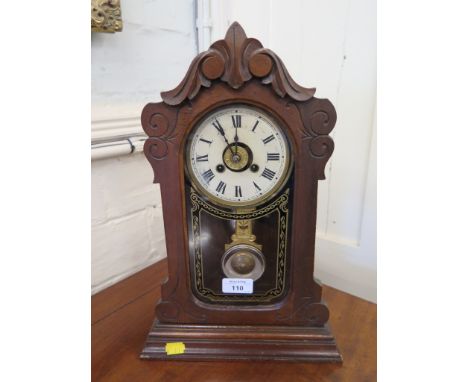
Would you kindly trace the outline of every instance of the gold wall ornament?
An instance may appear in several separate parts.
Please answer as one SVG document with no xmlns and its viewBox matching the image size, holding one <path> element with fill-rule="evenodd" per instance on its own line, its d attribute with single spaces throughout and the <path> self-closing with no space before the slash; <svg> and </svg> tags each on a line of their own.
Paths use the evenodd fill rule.
<svg viewBox="0 0 468 382">
<path fill-rule="evenodd" d="M 112 33 L 122 31 L 123 23 L 122 25 L 121 11 L 120 0 L 91 0 L 91 26 L 92 32 L 99 32 Z"/>
</svg>

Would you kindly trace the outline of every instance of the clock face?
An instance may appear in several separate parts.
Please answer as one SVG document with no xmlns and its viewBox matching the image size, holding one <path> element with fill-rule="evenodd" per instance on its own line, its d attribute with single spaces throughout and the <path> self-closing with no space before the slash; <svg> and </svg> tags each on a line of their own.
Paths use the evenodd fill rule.
<svg viewBox="0 0 468 382">
<path fill-rule="evenodd" d="M 203 119 L 193 130 L 187 146 L 187 165 L 191 179 L 197 188 L 210 199 L 220 204 L 232 206 L 243 206 L 254 205 L 271 197 L 284 183 L 289 172 L 290 162 L 290 149 L 286 137 L 277 123 L 266 113 L 258 109 L 242 105 L 224 106 L 216 110 Z"/>
</svg>

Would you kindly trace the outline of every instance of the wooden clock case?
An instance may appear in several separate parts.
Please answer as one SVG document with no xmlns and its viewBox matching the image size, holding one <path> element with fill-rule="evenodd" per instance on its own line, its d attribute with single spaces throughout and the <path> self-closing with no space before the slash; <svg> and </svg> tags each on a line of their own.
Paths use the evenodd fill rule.
<svg viewBox="0 0 468 382">
<path fill-rule="evenodd" d="M 272 51 L 264 48 L 257 39 L 247 38 L 241 26 L 235 22 L 230 26 L 225 38 L 214 43 L 208 51 L 200 53 L 193 61 L 184 79 L 174 90 L 161 93 L 163 102 L 147 104 L 142 112 L 142 125 L 148 137 L 145 143 L 144 152 L 154 171 L 154 183 L 160 183 L 166 238 L 169 277 L 162 287 L 162 297 L 156 307 L 156 317 L 140 358 L 194 360 L 233 359 L 261 360 L 325 361 L 340 362 L 342 358 L 327 325 L 329 310 L 321 298 L 322 288 L 314 278 L 314 258 L 318 180 L 324 179 L 324 168 L 334 149 L 334 142 L 328 135 L 335 125 L 337 113 L 329 100 L 314 98 L 315 89 L 302 88 L 292 80 L 279 57 Z M 231 103 L 251 105 L 265 110 L 282 123 L 290 140 L 294 161 L 294 207 L 292 213 L 292 229 L 288 293 L 281 301 L 265 305 L 231 305 L 206 303 L 196 298 L 191 290 L 186 213 L 184 170 L 185 142 L 191 130 L 204 115 L 216 108 Z M 164 346 L 169 342 L 184 342 L 185 350 L 183 354 L 167 355 Z"/>
</svg>

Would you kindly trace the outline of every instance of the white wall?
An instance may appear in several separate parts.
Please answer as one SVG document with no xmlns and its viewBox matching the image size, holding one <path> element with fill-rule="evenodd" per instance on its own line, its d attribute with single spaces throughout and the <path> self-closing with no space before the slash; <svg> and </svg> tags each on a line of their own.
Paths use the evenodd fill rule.
<svg viewBox="0 0 468 382">
<path fill-rule="evenodd" d="M 376 217 L 375 128 L 374 124 L 376 61 L 375 0 L 292 0 L 276 1 L 254 0 L 199 0 L 199 45 L 203 51 L 214 41 L 223 37 L 231 21 L 240 21 L 248 36 L 256 37 L 266 46 L 274 50 L 284 61 L 293 78 L 302 86 L 317 87 L 317 97 L 329 98 L 337 107 L 338 121 L 334 131 L 335 151 L 326 169 L 327 180 L 320 182 L 319 193 L 316 274 L 324 283 L 370 300 L 376 301 Z M 93 136 L 95 140 L 113 136 L 141 133 L 139 114 L 145 103 L 159 101 L 159 92 L 174 88 L 182 78 L 196 52 L 196 38 L 194 20 L 195 4 L 190 1 L 122 2 L 124 31 L 113 35 L 93 34 L 92 48 Z M 151 168 L 140 153 L 129 156 L 93 161 L 93 249 L 93 292 L 100 290 L 165 256 L 165 251 L 159 194 L 152 182 Z"/>
<path fill-rule="evenodd" d="M 375 129 L 376 63 L 376 0 L 297 0 L 279 1 L 251 0 L 247 1 L 219 0 L 200 0 L 206 13 L 202 18 L 212 28 L 206 28 L 202 41 L 212 42 L 223 37 L 228 26 L 234 21 L 239 21 L 246 31 L 247 36 L 255 37 L 281 57 L 293 78 L 301 85 L 317 88 L 316 97 L 331 99 L 337 109 L 338 119 L 335 129 L 332 133 L 335 143 L 335 151 L 326 168 L 326 181 L 320 182 L 319 189 L 316 254 L 316 276 L 325 283 L 372 301 L 376 301 L 376 181 Z"/>
<path fill-rule="evenodd" d="M 146 103 L 159 101 L 161 91 L 175 87 L 183 76 L 196 51 L 195 24 L 195 4 L 191 1 L 181 0 L 161 1 L 121 1 L 124 26 L 122 32 L 113 34 L 92 33 L 92 122 L 93 158 L 99 157 L 96 152 L 113 155 L 96 146 L 106 145 L 105 141 L 128 137 L 138 137 L 142 132 L 139 119 L 141 110 Z M 142 154 L 140 145 L 134 155 L 125 155 L 92 161 L 92 294 L 105 288 L 166 256 L 159 186 L 152 183 L 153 177 L 152 169 Z"/>
</svg>

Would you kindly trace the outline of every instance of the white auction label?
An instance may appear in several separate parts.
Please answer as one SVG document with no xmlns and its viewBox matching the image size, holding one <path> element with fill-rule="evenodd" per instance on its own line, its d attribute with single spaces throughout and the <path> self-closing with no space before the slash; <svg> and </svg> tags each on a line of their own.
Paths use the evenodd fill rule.
<svg viewBox="0 0 468 382">
<path fill-rule="evenodd" d="M 253 294 L 253 279 L 237 278 L 222 278 L 222 289 L 223 293 L 240 294 Z"/>
</svg>

